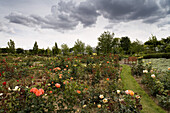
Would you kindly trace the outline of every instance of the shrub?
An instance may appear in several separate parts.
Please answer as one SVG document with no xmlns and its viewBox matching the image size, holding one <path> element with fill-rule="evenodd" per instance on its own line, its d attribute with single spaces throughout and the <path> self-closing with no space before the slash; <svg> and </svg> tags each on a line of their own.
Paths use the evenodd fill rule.
<svg viewBox="0 0 170 113">
<path fill-rule="evenodd" d="M 157 58 L 170 58 L 170 53 L 155 53 L 153 54 L 147 54 L 143 56 L 144 59 Z"/>
</svg>

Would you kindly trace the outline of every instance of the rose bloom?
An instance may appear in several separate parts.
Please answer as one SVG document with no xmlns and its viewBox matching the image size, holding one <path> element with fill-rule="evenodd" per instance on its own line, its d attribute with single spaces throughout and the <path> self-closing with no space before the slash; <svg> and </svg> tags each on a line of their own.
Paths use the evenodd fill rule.
<svg viewBox="0 0 170 113">
<path fill-rule="evenodd" d="M 107 81 L 109 81 L 109 78 L 107 78 Z"/>
<path fill-rule="evenodd" d="M 69 78 L 72 80 L 73 78 L 74 77 Z"/>
<path fill-rule="evenodd" d="M 117 94 L 120 94 L 120 90 L 117 90 Z"/>
<path fill-rule="evenodd" d="M 49 92 L 52 93 L 52 91 Z"/>
<path fill-rule="evenodd" d="M 43 89 L 39 89 L 40 92 L 41 90 L 42 94 L 44 94 L 44 90 Z"/>
<path fill-rule="evenodd" d="M 102 99 L 105 97 L 102 95 L 100 95 L 99 98 Z"/>
<path fill-rule="evenodd" d="M 134 94 L 135 93 L 131 90 L 126 90 L 125 93 L 130 95 L 133 96 Z"/>
<path fill-rule="evenodd" d="M 98 104 L 97 107 L 100 108 L 101 108 L 101 104 Z"/>
<path fill-rule="evenodd" d="M 155 78 L 155 75 L 153 74 L 150 76 L 153 78 Z"/>
<path fill-rule="evenodd" d="M 37 90 L 35 94 L 37 95 L 35 96 L 39 96 L 43 94 L 42 93 L 41 90 Z"/>
<path fill-rule="evenodd" d="M 150 70 L 151 74 L 153 71 L 154 70 Z"/>
<path fill-rule="evenodd" d="M 79 90 L 77 90 L 77 93 L 80 94 L 82 92 Z"/>
<path fill-rule="evenodd" d="M 141 97 L 138 95 L 134 96 L 138 99 Z"/>
<path fill-rule="evenodd" d="M 83 105 L 83 109 L 84 108 L 88 105 Z"/>
<path fill-rule="evenodd" d="M 58 83 L 57 83 L 54 85 L 58 88 L 60 88 L 62 86 Z"/>
<path fill-rule="evenodd" d="M 1 83 L 5 86 L 6 84 L 6 82 Z"/>
<path fill-rule="evenodd" d="M 170 70 L 170 67 L 168 67 L 168 70 Z"/>
<path fill-rule="evenodd" d="M 108 102 L 107 98 L 104 98 L 103 101 L 103 103 L 107 103 Z"/>
<path fill-rule="evenodd" d="M 148 71 L 147 70 L 143 70 L 143 73 L 148 73 Z"/>
<path fill-rule="evenodd" d="M 37 88 L 33 88 L 29 91 L 35 93 L 39 90 Z"/>
</svg>

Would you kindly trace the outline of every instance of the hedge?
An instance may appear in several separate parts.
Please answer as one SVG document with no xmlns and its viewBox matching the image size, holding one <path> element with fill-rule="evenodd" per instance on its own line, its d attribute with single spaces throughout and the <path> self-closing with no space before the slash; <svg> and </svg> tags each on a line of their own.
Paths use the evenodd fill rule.
<svg viewBox="0 0 170 113">
<path fill-rule="evenodd" d="M 170 58 L 170 53 L 154 53 L 152 54 L 146 54 L 142 57 L 145 59 L 154 58 Z"/>
</svg>

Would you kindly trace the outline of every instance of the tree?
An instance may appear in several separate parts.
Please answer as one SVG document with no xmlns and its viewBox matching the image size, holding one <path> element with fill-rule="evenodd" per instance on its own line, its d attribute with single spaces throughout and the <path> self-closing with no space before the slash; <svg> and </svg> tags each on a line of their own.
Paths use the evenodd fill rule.
<svg viewBox="0 0 170 113">
<path fill-rule="evenodd" d="M 23 54 L 24 53 L 24 49 L 22 48 L 17 48 L 16 51 L 17 54 Z"/>
<path fill-rule="evenodd" d="M 39 55 L 45 55 L 46 54 L 46 50 L 43 48 L 41 49 L 39 49 L 38 52 Z"/>
<path fill-rule="evenodd" d="M 125 37 L 121 37 L 120 42 L 120 44 L 126 55 L 127 53 L 128 55 L 130 48 L 131 42 L 129 38 L 127 36 Z"/>
<path fill-rule="evenodd" d="M 160 41 L 162 45 L 161 46 L 161 52 L 170 52 L 170 36 L 166 38 L 162 38 L 161 41 Z"/>
<path fill-rule="evenodd" d="M 144 43 L 144 44 L 148 46 L 151 51 L 156 52 L 158 50 L 156 49 L 158 45 L 161 45 L 161 42 L 157 40 L 156 36 L 151 35 L 153 36 L 148 38 L 150 39 Z"/>
<path fill-rule="evenodd" d="M 46 55 L 48 55 L 48 56 L 52 54 L 52 52 L 50 48 L 48 47 L 46 50 Z"/>
<path fill-rule="evenodd" d="M 86 48 L 86 52 L 90 55 L 92 55 L 93 51 L 93 48 L 89 45 L 87 45 Z"/>
<path fill-rule="evenodd" d="M 85 43 L 84 43 L 78 39 L 77 40 L 74 45 L 74 52 L 76 53 L 80 53 L 80 54 L 84 53 L 85 47 Z"/>
<path fill-rule="evenodd" d="M 110 33 L 108 30 L 107 32 L 105 32 L 99 36 L 101 37 L 98 38 L 99 43 L 98 41 L 97 49 L 99 49 L 99 51 L 105 54 L 110 53 L 112 49 L 113 45 L 113 41 L 114 33 Z"/>
<path fill-rule="evenodd" d="M 138 53 L 143 51 L 144 50 L 142 42 L 140 42 L 140 41 L 136 39 L 136 41 L 134 41 L 131 45 L 131 49 L 130 49 L 132 54 L 133 54 L 137 53 L 138 55 Z"/>
<path fill-rule="evenodd" d="M 38 45 L 36 40 L 33 47 L 33 53 L 36 54 L 38 53 Z"/>
<path fill-rule="evenodd" d="M 61 46 L 61 50 L 63 54 L 64 55 L 68 55 L 69 51 L 69 46 L 68 48 L 67 44 L 62 44 Z"/>
<path fill-rule="evenodd" d="M 119 49 L 120 45 L 120 38 L 114 38 L 112 43 L 113 47 L 113 52 L 114 54 L 118 54 L 120 51 L 119 52 L 120 47 Z"/>
<path fill-rule="evenodd" d="M 57 43 L 55 41 L 55 46 L 53 46 L 52 51 L 53 55 L 59 54 L 59 49 Z"/>
<path fill-rule="evenodd" d="M 9 43 L 8 41 L 9 52 L 11 53 L 15 53 L 15 44 L 13 40 L 12 42 L 11 38 Z"/>
<path fill-rule="evenodd" d="M 8 53 L 9 52 L 9 48 L 7 47 L 5 48 L 0 48 L 0 52 L 3 53 Z"/>
</svg>

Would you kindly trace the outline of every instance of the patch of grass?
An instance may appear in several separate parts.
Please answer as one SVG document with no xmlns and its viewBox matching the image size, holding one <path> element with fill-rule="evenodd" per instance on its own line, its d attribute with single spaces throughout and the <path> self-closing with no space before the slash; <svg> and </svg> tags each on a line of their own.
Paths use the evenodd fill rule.
<svg viewBox="0 0 170 113">
<path fill-rule="evenodd" d="M 127 89 L 132 90 L 137 93 L 142 97 L 141 101 L 142 107 L 143 105 L 143 111 L 142 109 L 141 113 L 166 113 L 166 111 L 164 110 L 153 102 L 153 101 L 149 96 L 140 86 L 136 81 L 132 75 L 131 74 L 131 70 L 130 66 L 126 65 L 122 65 L 123 67 L 123 69 L 121 75 L 122 81 L 124 85 L 124 88 Z"/>
</svg>

